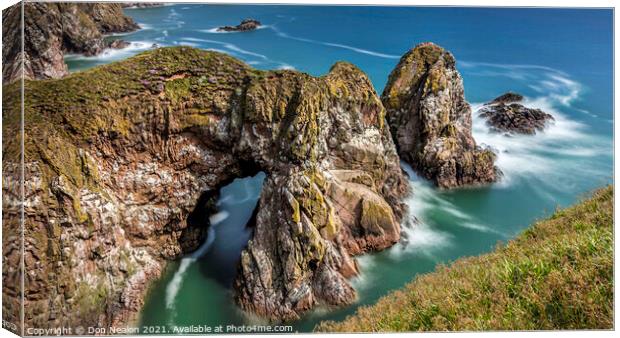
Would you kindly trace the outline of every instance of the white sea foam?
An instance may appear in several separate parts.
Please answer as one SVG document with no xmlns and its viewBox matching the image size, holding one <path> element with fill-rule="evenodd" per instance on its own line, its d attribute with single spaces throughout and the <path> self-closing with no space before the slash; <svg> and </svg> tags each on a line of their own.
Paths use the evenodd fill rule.
<svg viewBox="0 0 620 338">
<path fill-rule="evenodd" d="M 371 255 L 365 255 L 354 258 L 358 265 L 360 273 L 358 275 L 351 279 L 351 284 L 355 289 L 359 291 L 372 284 L 376 277 L 372 270 L 376 263 L 375 258 Z"/>
<path fill-rule="evenodd" d="M 498 153 L 497 164 L 505 175 L 496 187 L 508 187 L 519 181 L 538 179 L 540 184 L 533 188 L 541 197 L 552 199 L 548 191 L 556 187 L 558 182 L 571 182 L 577 166 L 581 173 L 588 172 L 597 177 L 604 175 L 603 169 L 590 162 L 594 157 L 612 153 L 609 144 L 604 138 L 589 132 L 587 125 L 568 118 L 561 110 L 572 109 L 596 118 L 597 115 L 583 109 L 575 109 L 571 104 L 579 99 L 583 89 L 582 85 L 563 72 L 549 67 L 533 65 L 519 65 L 461 62 L 460 64 L 476 75 L 495 76 L 504 76 L 521 81 L 536 92 L 537 96 L 525 97 L 524 102 L 526 106 L 540 109 L 553 115 L 555 120 L 545 130 L 534 135 L 514 135 L 508 136 L 490 131 L 484 119 L 479 117 L 478 111 L 483 104 L 472 104 L 473 118 L 473 135 L 479 144 L 491 146 Z"/>
<path fill-rule="evenodd" d="M 548 98 L 539 98 L 526 101 L 527 106 L 538 108 L 551 113 L 556 120 L 545 130 L 534 135 L 513 135 L 508 137 L 501 133 L 491 132 L 484 119 L 479 117 L 476 111 L 481 105 L 474 105 L 473 128 L 473 135 L 478 143 L 488 145 L 495 149 L 498 155 L 496 163 L 504 175 L 498 186 L 507 187 L 523 178 L 542 177 L 553 178 L 555 182 L 563 176 L 572 176 L 575 168 L 574 162 L 603 154 L 609 153 L 609 149 L 599 137 L 587 133 L 587 127 L 583 124 L 569 119 L 552 107 Z M 600 174 L 600 170 L 593 168 L 595 172 Z"/>
<path fill-rule="evenodd" d="M 222 211 L 210 216 L 209 218 L 211 226 L 213 226 L 217 225 L 229 217 L 231 215 L 226 211 Z"/>
<path fill-rule="evenodd" d="M 176 41 L 172 44 L 183 46 L 186 46 L 198 48 L 200 45 L 197 43 L 185 41 Z"/>
<path fill-rule="evenodd" d="M 65 55 L 65 60 L 116 60 L 124 58 L 138 53 L 139 52 L 147 50 L 151 48 L 154 43 L 150 41 L 131 41 L 129 46 L 121 49 L 117 49 L 109 48 L 105 49 L 102 53 L 92 56 L 87 56 L 79 54 L 69 54 Z"/>
<path fill-rule="evenodd" d="M 202 244 L 200 248 L 190 255 L 188 257 L 182 258 L 179 266 L 173 277 L 166 287 L 165 301 L 167 309 L 173 310 L 176 297 L 181 287 L 186 273 L 189 267 L 199 258 L 206 253 L 213 243 L 215 238 L 215 232 L 213 227 L 209 227 L 206 241 Z"/>
<path fill-rule="evenodd" d="M 153 28 L 153 26 L 149 24 L 143 23 L 137 23 L 141 30 L 152 30 Z"/>
<path fill-rule="evenodd" d="M 294 70 L 297 69 L 293 66 L 285 63 L 283 63 L 278 66 L 278 69 L 285 70 Z"/>
</svg>

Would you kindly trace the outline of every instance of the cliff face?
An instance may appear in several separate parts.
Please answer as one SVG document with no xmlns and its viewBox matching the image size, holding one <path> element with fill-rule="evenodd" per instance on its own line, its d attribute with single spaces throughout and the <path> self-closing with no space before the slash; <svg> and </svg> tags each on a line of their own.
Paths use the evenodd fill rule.
<svg viewBox="0 0 620 338">
<path fill-rule="evenodd" d="M 438 187 L 449 188 L 458 186 L 482 184 L 495 181 L 500 171 L 494 165 L 495 155 L 489 150 L 482 149 L 477 146 L 471 132 L 471 108 L 465 100 L 462 79 L 455 66 L 456 62 L 453 55 L 433 43 L 423 43 L 406 53 L 389 76 L 388 82 L 382 95 L 382 100 L 387 112 L 387 118 L 400 156 L 423 176 L 433 181 Z"/>
<path fill-rule="evenodd" d="M 403 206 L 399 200 L 408 190 L 384 116 L 385 112 L 367 77 L 351 64 L 337 63 L 326 76 L 316 78 L 294 71 L 257 71 L 226 55 L 189 48 L 161 48 L 123 61 L 67 76 L 61 80 L 26 81 L 25 202 L 26 325 L 39 327 L 105 325 L 129 321 L 140 308 L 148 283 L 159 276 L 166 261 L 195 250 L 204 239 L 218 189 L 232 180 L 264 171 L 267 175 L 256 214 L 254 234 L 243 253 L 234 287 L 236 301 L 242 308 L 274 320 L 291 319 L 318 304 L 346 304 L 355 300 L 355 293 L 347 279 L 359 272 L 351 256 L 388 247 L 399 239 Z M 3 87 L 7 104 L 3 108 L 5 157 L 20 153 L 17 132 L 19 103 L 10 100 L 20 92 L 17 83 Z M 3 271 L 7 304 L 15 300 L 17 271 Z M 18 182 L 19 172 L 10 162 L 3 162 L 4 182 Z M 18 250 L 5 250 L 3 260 L 17 260 Z M 3 213 L 5 228 L 15 215 Z M 4 196 L 11 196 L 10 184 L 3 184 Z"/>
<path fill-rule="evenodd" d="M 19 78 L 21 73 L 21 59 L 24 59 L 24 77 L 28 79 L 37 79 L 58 78 L 69 74 L 63 59 L 65 53 L 78 53 L 88 55 L 95 55 L 101 53 L 105 47 L 103 35 L 116 32 L 127 32 L 140 28 L 133 20 L 123 14 L 121 4 L 103 3 L 54 3 L 28 2 L 24 5 L 24 55 L 21 54 L 21 5 L 17 4 L 3 11 L 3 81 L 9 82 Z"/>
</svg>

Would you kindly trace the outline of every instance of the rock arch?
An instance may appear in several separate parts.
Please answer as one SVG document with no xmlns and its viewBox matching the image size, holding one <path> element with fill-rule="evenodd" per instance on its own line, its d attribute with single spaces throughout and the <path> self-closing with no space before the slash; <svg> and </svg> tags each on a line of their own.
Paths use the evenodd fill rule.
<svg viewBox="0 0 620 338">
<path fill-rule="evenodd" d="M 294 71 L 258 71 L 224 54 L 183 47 L 156 49 L 120 62 L 73 74 L 59 80 L 25 82 L 26 243 L 26 326 L 46 327 L 127 322 L 140 308 L 148 283 L 160 275 L 164 262 L 196 249 L 205 236 L 205 228 L 186 221 L 201 195 L 207 204 L 210 194 L 235 178 L 247 176 L 260 170 L 267 173 L 259 204 L 254 234 L 243 253 L 234 287 L 236 301 L 242 308 L 273 320 L 289 320 L 320 303 L 338 305 L 353 302 L 356 294 L 347 279 L 359 272 L 352 256 L 389 247 L 399 239 L 403 205 L 400 201 L 408 190 L 384 116 L 386 112 L 366 75 L 349 63 L 336 63 L 326 76 L 316 77 Z M 18 136 L 18 102 L 10 98 L 19 95 L 19 87 L 15 84 L 4 87 L 5 105 L 3 112 L 5 137 Z M 4 154 L 19 154 L 18 142 L 4 143 Z M 2 165 L 10 176 L 10 160 Z M 9 251 L 4 258 L 11 260 L 16 251 Z M 5 281 L 15 275 L 5 274 Z"/>
</svg>

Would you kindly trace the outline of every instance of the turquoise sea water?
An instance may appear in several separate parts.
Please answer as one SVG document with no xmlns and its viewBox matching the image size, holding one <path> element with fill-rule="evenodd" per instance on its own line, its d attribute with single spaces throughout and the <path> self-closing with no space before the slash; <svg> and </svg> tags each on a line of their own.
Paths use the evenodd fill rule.
<svg viewBox="0 0 620 338">
<path fill-rule="evenodd" d="M 613 14 L 611 10 L 446 8 L 388 7 L 194 5 L 179 4 L 155 8 L 126 10 L 144 29 L 120 37 L 133 43 L 128 49 L 108 52 L 96 57 L 68 56 L 67 61 L 73 71 L 125 58 L 157 44 L 161 46 L 186 45 L 229 53 L 260 69 L 292 68 L 315 75 L 325 74 L 335 61 L 344 60 L 354 63 L 369 75 L 379 93 L 400 56 L 419 42 L 432 41 L 451 51 L 464 78 L 466 96 L 474 108 L 474 135 L 477 141 L 494 147 L 499 153 L 498 165 L 505 174 L 499 183 L 483 188 L 439 191 L 412 173 L 413 195 L 407 200 L 411 215 L 421 220 L 420 224 L 404 228 L 404 241 L 381 253 L 359 257 L 363 273 L 353 281 L 360 297 L 356 305 L 338 309 L 318 309 L 293 324 L 295 330 L 310 331 L 319 320 L 342 319 L 359 305 L 372 304 L 380 297 L 412 280 L 416 274 L 432 271 L 438 263 L 446 263 L 460 257 L 488 252 L 500 241 L 511 239 L 535 220 L 547 216 L 558 207 L 572 204 L 593 189 L 612 182 L 613 160 L 613 77 L 612 40 Z M 198 252 L 169 265 L 164 276 L 151 289 L 140 322 L 146 325 L 223 325 L 261 322 L 242 314 L 232 302 L 230 287 L 239 253 L 250 234 L 244 226 L 258 200 L 263 175 L 243 180 L 237 180 L 222 191 L 219 213 L 213 216 L 212 235 Z M 509 90 L 526 95 L 529 105 L 539 107 L 555 116 L 557 122 L 545 132 L 534 136 L 506 137 L 490 133 L 482 121 L 476 118 L 475 107 Z M 258 18 L 266 27 L 252 32 L 236 33 L 216 33 L 213 28 L 237 23 L 247 17 Z"/>
</svg>

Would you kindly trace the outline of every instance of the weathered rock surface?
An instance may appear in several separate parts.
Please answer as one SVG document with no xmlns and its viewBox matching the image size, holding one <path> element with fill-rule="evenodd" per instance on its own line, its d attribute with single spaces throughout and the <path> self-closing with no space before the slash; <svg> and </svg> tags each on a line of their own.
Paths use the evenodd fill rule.
<svg viewBox="0 0 620 338">
<path fill-rule="evenodd" d="M 21 59 L 24 63 L 24 77 L 28 79 L 38 79 L 59 78 L 68 74 L 68 70 L 63 58 L 65 53 L 77 53 L 87 55 L 95 55 L 101 53 L 106 46 L 102 35 L 118 32 L 127 32 L 140 28 L 133 20 L 123 14 L 121 5 L 112 3 L 58 3 L 24 2 L 24 35 L 23 56 L 21 50 L 21 4 L 17 4 L 4 10 L 2 14 L 3 24 L 3 81 L 10 82 L 21 77 Z"/>
<path fill-rule="evenodd" d="M 404 212 L 401 199 L 408 189 L 390 133 L 384 122 L 385 111 L 366 75 L 350 64 L 337 62 L 326 76 L 316 78 L 296 71 L 258 71 L 227 55 L 184 47 L 156 49 L 119 62 L 76 73 L 55 81 L 25 81 L 25 182 L 25 253 L 26 271 L 25 292 L 26 326 L 40 327 L 104 326 L 129 322 L 140 308 L 149 283 L 160 275 L 166 261 L 195 250 L 205 238 L 218 189 L 235 179 L 264 171 L 267 175 L 256 214 L 254 233 L 242 255 L 234 290 L 236 302 L 244 309 L 273 320 L 293 319 L 318 304 L 342 305 L 354 301 L 356 295 L 347 278 L 359 273 L 353 255 L 386 248 L 398 241 L 400 234 L 399 222 Z M 19 83 L 14 83 L 3 87 L 3 153 L 6 158 L 19 158 Z M 15 208 L 3 208 L 4 262 L 19 261 L 19 250 L 10 244 L 16 232 L 8 228 L 19 215 Z M 4 161 L 3 189 L 7 204 L 18 205 L 13 189 L 19 181 L 18 162 Z M 18 292 L 19 271 L 9 270 L 3 270 L 5 308 L 10 319 Z"/>
<path fill-rule="evenodd" d="M 522 103 L 524 97 L 518 94 L 509 92 L 498 97 L 481 107 L 478 112 L 479 116 L 485 118 L 487 124 L 493 131 L 509 134 L 536 134 L 537 131 L 542 131 L 554 120 L 553 116 L 539 109 L 525 107 Z"/>
<path fill-rule="evenodd" d="M 446 188 L 461 186 L 485 184 L 496 180 L 500 170 L 494 166 L 495 155 L 492 151 L 478 147 L 471 133 L 471 107 L 465 100 L 462 79 L 455 66 L 456 62 L 452 54 L 432 43 L 423 43 L 406 53 L 389 76 L 388 82 L 382 95 L 382 100 L 387 112 L 387 119 L 400 156 L 424 177 L 431 180 L 439 187 Z"/>
<path fill-rule="evenodd" d="M 227 32 L 236 31 L 249 31 L 254 30 L 260 27 L 261 23 L 257 20 L 253 19 L 245 19 L 239 24 L 235 26 L 223 26 L 218 28 L 217 30 L 220 31 L 229 31 Z"/>
</svg>

